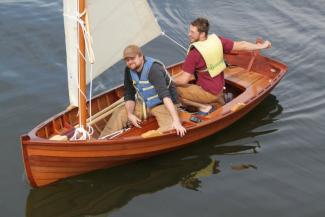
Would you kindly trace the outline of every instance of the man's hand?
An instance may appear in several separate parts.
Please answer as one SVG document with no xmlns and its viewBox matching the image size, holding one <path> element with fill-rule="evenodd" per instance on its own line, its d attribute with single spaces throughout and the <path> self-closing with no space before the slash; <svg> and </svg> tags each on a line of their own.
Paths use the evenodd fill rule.
<svg viewBox="0 0 325 217">
<path fill-rule="evenodd" d="M 180 72 L 174 76 L 173 75 L 173 80 L 176 86 L 180 86 L 188 84 L 189 82 L 195 79 L 194 75 L 191 74 L 187 72 L 183 71 Z"/>
<path fill-rule="evenodd" d="M 172 126 L 176 131 L 178 133 L 176 134 L 182 137 L 185 135 L 186 131 L 186 130 L 181 124 L 179 121 L 173 121 Z"/>
<path fill-rule="evenodd" d="M 271 48 L 271 42 L 267 40 L 262 43 L 261 44 L 262 49 Z"/>
<path fill-rule="evenodd" d="M 139 128 L 141 128 L 140 123 L 141 125 L 141 120 L 136 116 L 133 114 L 128 114 L 128 118 L 131 123 L 135 126 Z"/>
</svg>

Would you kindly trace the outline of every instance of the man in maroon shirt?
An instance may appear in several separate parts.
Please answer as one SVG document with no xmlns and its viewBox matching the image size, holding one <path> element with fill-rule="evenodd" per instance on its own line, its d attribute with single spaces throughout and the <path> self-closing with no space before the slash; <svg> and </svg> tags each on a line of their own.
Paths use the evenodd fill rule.
<svg viewBox="0 0 325 217">
<path fill-rule="evenodd" d="M 209 27 L 209 23 L 207 19 L 203 18 L 198 18 L 190 24 L 188 36 L 191 44 L 189 51 L 182 67 L 182 71 L 174 77 L 174 81 L 178 87 L 177 88 L 178 93 L 183 103 L 197 107 L 199 111 L 198 114 L 202 115 L 206 115 L 212 112 L 218 107 L 224 105 L 225 101 L 224 102 L 223 88 L 225 83 L 223 70 L 225 67 L 222 55 L 227 54 L 233 51 L 250 51 L 270 48 L 272 44 L 268 41 L 264 41 L 263 43 L 256 44 L 244 41 L 236 41 L 218 36 L 214 35 L 214 39 L 208 35 Z M 222 59 L 216 61 L 216 64 L 211 64 L 211 54 L 216 54 Z M 215 73 L 209 70 L 215 68 L 212 66 L 218 66 L 220 72 Z M 195 45 L 199 42 L 204 45 L 203 48 Z M 221 49 L 216 52 L 208 49 Z M 195 84 L 189 84 L 189 82 L 195 80 Z M 207 67 L 206 61 L 210 61 L 208 65 L 211 67 Z M 210 43 L 205 46 L 204 43 Z M 210 46 L 211 44 L 216 46 Z"/>
</svg>

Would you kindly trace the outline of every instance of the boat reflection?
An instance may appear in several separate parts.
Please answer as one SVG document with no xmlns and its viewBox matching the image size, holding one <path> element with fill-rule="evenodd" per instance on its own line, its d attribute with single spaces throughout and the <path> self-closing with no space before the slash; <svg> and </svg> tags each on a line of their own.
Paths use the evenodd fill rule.
<svg viewBox="0 0 325 217">
<path fill-rule="evenodd" d="M 26 211 L 26 217 L 43 217 L 58 216 L 63 217 L 91 215 L 89 216 L 96 216 L 104 213 L 108 213 L 125 205 L 135 197 L 145 194 L 153 193 L 174 185 L 178 185 L 191 190 L 200 190 L 201 178 L 220 173 L 218 156 L 230 154 L 234 155 L 251 154 L 257 153 L 259 147 L 259 143 L 254 137 L 273 132 L 277 129 L 267 131 L 253 132 L 257 127 L 274 122 L 277 115 L 281 113 L 282 109 L 274 96 L 270 95 L 265 101 L 238 123 L 216 135 L 200 141 L 187 148 L 164 155 L 122 166 L 94 172 L 65 180 L 59 182 L 45 187 L 31 190 L 27 198 Z M 235 170 L 239 170 L 252 168 L 257 169 L 255 165 L 237 165 L 230 167 Z M 234 144 L 237 141 L 243 141 L 244 138 L 244 143 Z"/>
<path fill-rule="evenodd" d="M 26 216 L 35 217 L 60 216 L 64 217 L 88 215 L 97 215 L 101 213 L 106 213 L 123 206 L 135 197 L 143 194 L 152 193 L 177 184 L 192 190 L 198 190 L 200 186 L 200 178 L 214 174 L 219 172 L 218 166 L 219 162 L 210 158 L 209 154 L 216 155 L 220 155 L 232 153 L 248 152 L 253 153 L 256 146 L 232 146 L 227 147 L 211 147 L 210 152 L 202 155 L 188 156 L 189 152 L 183 151 L 178 152 L 170 156 L 166 155 L 146 161 L 140 161 L 132 164 L 96 172 L 69 179 L 46 187 L 31 190 L 28 197 L 27 202 Z"/>
</svg>

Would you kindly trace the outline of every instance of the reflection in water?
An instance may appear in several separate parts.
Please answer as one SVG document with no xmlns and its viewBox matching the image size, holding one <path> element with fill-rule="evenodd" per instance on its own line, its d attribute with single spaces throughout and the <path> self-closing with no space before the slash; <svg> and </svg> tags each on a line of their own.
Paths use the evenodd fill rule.
<svg viewBox="0 0 325 217">
<path fill-rule="evenodd" d="M 201 186 L 201 182 L 200 178 L 203 177 L 207 177 L 213 174 L 216 174 L 220 172 L 219 168 L 218 170 L 219 165 L 219 161 L 213 160 L 212 160 L 210 164 L 198 171 L 193 172 L 188 175 L 184 176 L 180 182 L 181 186 L 182 186 L 188 189 L 195 190 L 197 191 Z"/>
<path fill-rule="evenodd" d="M 282 112 L 281 106 L 277 104 L 276 98 L 271 95 L 256 109 L 249 114 L 237 124 L 216 135 L 200 141 L 185 149 L 168 154 L 156 157 L 149 160 L 139 161 L 131 164 L 105 170 L 98 171 L 84 175 L 68 179 L 49 186 L 37 189 L 32 189 L 29 194 L 26 207 L 26 216 L 31 217 L 41 217 L 60 216 L 64 217 L 92 215 L 92 216 L 110 212 L 125 205 L 136 196 L 156 192 L 170 186 L 179 185 L 188 189 L 197 191 L 201 186 L 201 178 L 220 173 L 219 160 L 215 160 L 210 156 L 233 154 L 233 155 L 252 154 L 257 153 L 256 149 L 260 147 L 258 141 L 248 142 L 250 143 L 235 145 L 226 143 L 243 138 L 253 138 L 257 136 L 273 132 L 274 130 L 259 132 L 253 132 L 254 129 L 263 125 L 268 124 L 273 122 L 275 117 Z M 234 165 L 232 169 L 237 170 L 241 170 L 249 168 L 258 168 L 254 165 L 250 164 Z"/>
<path fill-rule="evenodd" d="M 269 95 L 264 101 L 253 110 L 241 119 L 235 123 L 231 126 L 219 133 L 209 138 L 210 142 L 212 140 L 218 144 L 222 144 L 231 143 L 232 146 L 236 141 L 240 141 L 243 139 L 248 140 L 248 142 L 244 142 L 244 144 L 249 143 L 256 143 L 257 146 L 260 146 L 259 142 L 255 138 L 258 136 L 268 134 L 277 131 L 277 129 L 273 129 L 263 130 L 259 131 L 257 128 L 261 129 L 264 126 L 271 124 L 277 120 L 276 118 L 282 113 L 283 109 L 279 103 L 274 95 Z M 243 142 L 238 143 L 242 144 Z"/>
<path fill-rule="evenodd" d="M 53 185 L 37 189 L 32 189 L 28 197 L 27 206 L 27 216 L 33 217 L 60 216 L 69 216 L 96 215 L 109 212 L 126 204 L 132 199 L 137 196 L 148 193 L 152 193 L 174 185 L 178 184 L 189 189 L 196 190 L 200 187 L 200 178 L 212 175 L 218 173 L 218 162 L 209 158 L 208 154 L 194 156 L 189 157 L 187 151 L 179 151 L 171 156 L 167 155 L 155 158 L 149 161 L 140 161 L 136 163 L 106 170 L 100 171 L 69 179 Z M 210 150 L 209 154 L 217 155 L 221 155 L 229 153 L 237 153 L 250 151 L 252 154 L 255 146 L 235 146 L 233 147 L 215 147 Z"/>
<path fill-rule="evenodd" d="M 230 167 L 234 170 L 235 170 L 239 171 L 248 169 L 253 168 L 251 169 L 256 169 L 258 168 L 254 165 L 250 164 L 235 164 L 237 165 L 233 165 Z"/>
</svg>

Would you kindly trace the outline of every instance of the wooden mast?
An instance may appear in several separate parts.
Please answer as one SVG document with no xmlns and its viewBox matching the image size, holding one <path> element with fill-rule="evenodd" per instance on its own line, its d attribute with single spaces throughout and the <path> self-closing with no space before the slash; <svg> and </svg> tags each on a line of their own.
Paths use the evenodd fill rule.
<svg viewBox="0 0 325 217">
<path fill-rule="evenodd" d="M 78 24 L 78 29 L 79 47 L 80 51 L 79 58 L 79 82 L 80 86 L 79 95 L 79 105 L 80 117 L 80 121 L 79 125 L 86 129 L 86 121 L 87 117 L 86 106 L 86 63 L 84 58 L 85 56 L 85 42 L 84 35 L 82 27 Z M 78 0 L 79 15 L 80 14 L 82 14 L 81 19 L 82 19 L 84 23 L 85 21 L 86 14 L 84 13 L 85 9 L 85 0 Z"/>
</svg>

